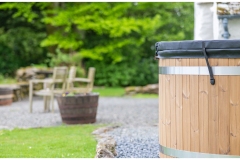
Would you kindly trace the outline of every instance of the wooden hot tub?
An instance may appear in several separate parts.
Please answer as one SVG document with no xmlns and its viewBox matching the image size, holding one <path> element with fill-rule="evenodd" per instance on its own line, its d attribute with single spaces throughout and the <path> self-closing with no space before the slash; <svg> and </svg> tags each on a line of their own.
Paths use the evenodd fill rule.
<svg viewBox="0 0 240 160">
<path fill-rule="evenodd" d="M 171 157 L 190 158 L 196 157 L 201 158 L 225 158 L 240 157 L 240 65 L 240 40 L 211 40 L 207 41 L 186 41 L 156 42 L 156 56 L 159 60 L 159 133 L 160 155 L 161 158 Z"/>
</svg>

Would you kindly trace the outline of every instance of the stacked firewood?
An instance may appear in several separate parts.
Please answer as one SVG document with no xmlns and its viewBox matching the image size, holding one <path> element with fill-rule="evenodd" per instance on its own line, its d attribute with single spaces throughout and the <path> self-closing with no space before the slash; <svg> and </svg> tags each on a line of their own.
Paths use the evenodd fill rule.
<svg viewBox="0 0 240 160">
<path fill-rule="evenodd" d="M 125 88 L 125 93 L 126 95 L 130 95 L 138 93 L 143 93 L 154 94 L 158 94 L 158 90 L 159 90 L 158 84 L 148 84 L 150 85 L 142 86 L 130 86 Z"/>
</svg>

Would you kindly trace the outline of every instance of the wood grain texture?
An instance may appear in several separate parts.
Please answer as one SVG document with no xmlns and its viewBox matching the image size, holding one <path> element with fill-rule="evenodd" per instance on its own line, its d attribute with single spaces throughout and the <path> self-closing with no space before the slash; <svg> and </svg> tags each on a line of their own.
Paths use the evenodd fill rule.
<svg viewBox="0 0 240 160">
<path fill-rule="evenodd" d="M 209 82 L 210 77 L 208 76 L 199 76 L 199 115 L 199 145 L 199 151 L 202 152 L 208 153 L 209 149 L 209 125 L 208 121 L 209 119 L 208 115 L 209 107 L 209 101 L 208 103 L 209 97 L 209 90 L 210 80 Z M 199 66 L 206 66 L 206 62 L 205 59 L 199 59 Z"/>
<path fill-rule="evenodd" d="M 199 144 L 200 146 L 199 137 L 199 107 L 198 109 L 199 103 L 198 99 L 199 97 L 199 92 L 198 83 L 199 85 L 198 78 L 200 76 L 195 76 L 191 75 L 190 78 L 190 85 L 189 83 L 190 89 L 190 94 L 189 98 L 190 104 L 190 141 L 190 150 L 196 152 L 200 151 L 199 150 Z M 198 66 L 198 59 L 190 59 L 189 65 L 192 66 Z"/>
<path fill-rule="evenodd" d="M 166 141 L 166 147 L 171 147 L 171 113 L 170 100 L 171 102 L 170 88 L 171 84 L 170 75 L 165 75 L 165 120 L 164 124 L 165 123 Z M 165 65 L 168 66 L 169 66 L 170 59 L 166 59 L 165 61 Z"/>
<path fill-rule="evenodd" d="M 230 109 L 229 106 L 229 83 L 228 78 L 231 76 L 217 76 L 219 77 L 218 82 L 219 80 L 218 86 L 219 88 L 218 93 L 219 97 L 218 101 L 219 115 L 218 120 L 219 118 L 219 154 L 229 154 L 230 150 L 230 128 L 229 121 L 230 123 L 229 114 Z M 228 60 L 229 59 L 218 59 L 219 65 L 220 66 L 227 66 L 229 65 Z"/>
<path fill-rule="evenodd" d="M 161 144 L 162 136 L 162 126 L 163 128 L 162 123 L 162 100 L 163 102 L 162 95 L 163 90 L 162 85 L 162 76 L 160 73 L 158 77 L 159 77 L 159 144 Z M 159 59 L 159 66 L 161 66 L 161 63 L 162 59 Z"/>
<path fill-rule="evenodd" d="M 188 75 L 183 75 L 182 78 L 182 99 L 183 117 L 182 123 L 183 129 L 183 149 L 188 151 L 192 150 L 190 148 L 190 132 L 191 134 L 190 127 L 190 93 L 190 85 L 189 87 L 190 81 L 190 76 Z M 182 59 L 182 65 L 185 66 L 189 66 L 189 59 Z"/>
<path fill-rule="evenodd" d="M 171 118 L 171 143 L 170 148 L 175 148 L 176 150 L 177 144 L 177 131 L 176 126 L 177 128 L 176 121 L 176 82 L 175 75 L 170 75 L 170 103 L 171 115 L 170 120 Z M 169 63 L 170 66 L 175 66 L 176 62 L 175 63 L 175 59 L 171 59 Z"/>
<path fill-rule="evenodd" d="M 166 75 L 165 77 L 165 75 L 161 75 L 161 87 L 162 85 L 161 96 L 162 99 L 160 107 L 161 116 L 160 114 L 161 118 L 161 132 L 160 130 L 161 135 L 160 144 L 164 146 L 166 146 L 166 131 L 165 120 L 165 116 L 166 100 L 165 102 L 166 97 L 165 86 L 166 85 L 165 80 Z M 166 59 L 161 59 L 160 64 L 161 62 L 161 66 L 165 66 Z M 162 158 L 166 158 L 166 155 L 162 155 Z"/>
<path fill-rule="evenodd" d="M 210 85 L 210 76 L 197 75 L 159 75 L 159 102 L 159 136 L 160 144 L 167 147 L 195 152 L 219 154 L 240 155 L 240 76 L 218 76 L 214 75 L 215 81 L 215 85 Z M 159 59 L 160 66 L 206 66 L 206 63 L 205 59 Z M 240 66 L 240 59 L 209 59 L 210 65 L 213 66 Z M 170 158 L 172 157 L 162 154 L 161 153 L 161 158 Z"/>
<path fill-rule="evenodd" d="M 209 102 L 208 107 L 209 107 L 208 111 L 209 131 L 208 129 L 209 134 L 209 138 L 208 143 L 209 147 L 207 151 L 210 153 L 218 154 L 219 153 L 218 149 L 219 141 L 219 120 L 219 110 L 218 101 L 219 97 L 218 93 L 219 87 L 219 76 L 214 76 L 215 80 L 215 85 L 210 85 L 210 83 L 208 83 L 209 92 L 208 101 Z M 218 59 L 209 59 L 211 65 L 214 66 L 218 66 L 219 62 L 218 63 Z"/>
<path fill-rule="evenodd" d="M 183 129 L 182 122 L 183 114 L 182 107 L 183 109 L 182 102 L 182 76 L 180 76 L 176 75 L 176 129 L 177 137 L 176 135 L 177 139 L 177 149 L 182 150 L 183 150 Z M 181 66 L 182 60 L 180 59 L 176 59 L 176 66 Z"/>
<path fill-rule="evenodd" d="M 240 134 L 239 136 L 240 126 L 239 124 L 240 120 L 240 111 L 239 107 L 240 107 L 239 103 L 240 101 L 239 99 L 240 93 L 239 89 L 240 85 L 240 77 L 238 76 L 230 76 L 229 78 L 229 82 L 230 100 L 229 98 L 230 104 L 230 154 L 233 155 L 240 155 L 240 148 L 239 150 L 240 142 Z M 229 59 L 229 65 L 232 66 L 237 66 L 239 61 L 239 59 Z"/>
</svg>

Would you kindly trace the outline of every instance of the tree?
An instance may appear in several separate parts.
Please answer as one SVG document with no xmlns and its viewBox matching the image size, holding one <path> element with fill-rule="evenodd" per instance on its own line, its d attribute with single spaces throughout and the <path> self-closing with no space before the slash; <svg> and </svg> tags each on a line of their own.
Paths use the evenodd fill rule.
<svg viewBox="0 0 240 160">
<path fill-rule="evenodd" d="M 39 13 L 39 9 L 35 6 L 31 11 L 27 12 L 25 9 L 21 10 L 27 17 L 21 16 L 16 16 L 18 13 L 18 11 L 14 9 L 0 10 L 0 16 L 1 20 L 0 29 L 0 62 L 1 60 L 0 67 L 0 73 L 4 75 L 13 76 L 16 70 L 21 67 L 28 66 L 32 64 L 38 64 L 44 62 L 46 56 L 46 52 L 45 48 L 41 47 L 40 43 L 47 35 L 45 31 L 45 25 L 37 21 L 32 21 L 31 17 L 32 17 L 30 13 Z M 21 3 L 16 5 L 9 3 L 9 9 L 11 5 L 20 7 L 26 7 Z M 0 7 L 1 7 L 8 3 L 0 3 Z M 11 17 L 15 17 L 14 19 Z"/>
<path fill-rule="evenodd" d="M 17 10 L 16 15 L 25 17 L 30 23 L 40 17 L 36 15 L 26 14 L 30 12 L 34 6 L 41 6 L 41 22 L 56 29 L 48 33 L 48 37 L 41 42 L 42 47 L 56 46 L 58 53 L 56 58 L 78 64 L 82 59 L 86 67 L 93 66 L 97 68 L 96 77 L 96 85 L 126 86 L 129 85 L 144 85 L 148 83 L 157 83 L 158 75 L 157 61 L 153 61 L 154 55 L 154 44 L 158 41 L 167 41 L 192 39 L 193 35 L 193 3 L 154 2 L 142 2 L 138 3 L 126 2 L 116 2 L 112 3 L 106 2 L 101 2 L 53 3 L 23 3 L 28 6 L 24 11 L 15 4 L 4 3 L 0 5 L 0 9 L 13 8 Z"/>
</svg>

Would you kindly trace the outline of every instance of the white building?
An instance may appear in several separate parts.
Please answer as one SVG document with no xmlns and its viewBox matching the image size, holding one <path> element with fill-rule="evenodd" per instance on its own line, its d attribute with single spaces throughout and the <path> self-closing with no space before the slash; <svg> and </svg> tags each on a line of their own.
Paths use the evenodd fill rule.
<svg viewBox="0 0 240 160">
<path fill-rule="evenodd" d="M 225 3 L 207 2 L 195 2 L 194 7 L 194 11 L 195 11 L 194 15 L 195 19 L 194 24 L 194 40 L 203 40 L 224 39 L 240 39 L 240 3 L 238 2 Z M 222 14 L 229 14 L 227 15 L 220 15 Z M 228 13 L 225 12 L 227 11 Z"/>
</svg>

